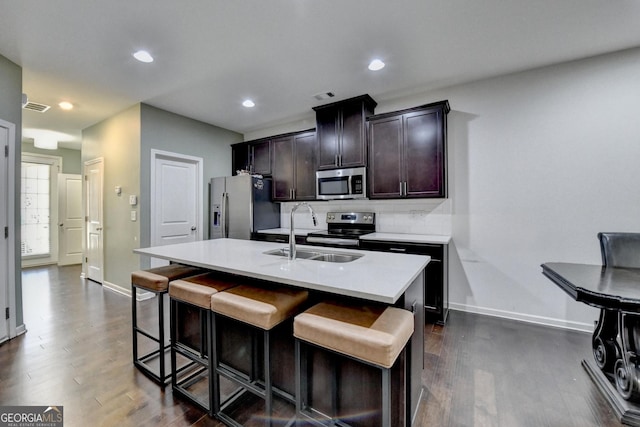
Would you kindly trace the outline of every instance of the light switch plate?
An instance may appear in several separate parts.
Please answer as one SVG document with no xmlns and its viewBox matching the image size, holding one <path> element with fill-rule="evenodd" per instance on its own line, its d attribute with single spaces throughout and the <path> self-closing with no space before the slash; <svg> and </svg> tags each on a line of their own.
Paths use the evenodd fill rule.
<svg viewBox="0 0 640 427">
<path fill-rule="evenodd" d="M 132 221 L 136 221 L 137 219 L 137 211 L 133 210 L 130 213 L 131 222 Z"/>
<path fill-rule="evenodd" d="M 129 198 L 129 203 L 132 207 L 133 206 L 137 205 L 137 196 L 135 195 L 130 195 Z"/>
</svg>

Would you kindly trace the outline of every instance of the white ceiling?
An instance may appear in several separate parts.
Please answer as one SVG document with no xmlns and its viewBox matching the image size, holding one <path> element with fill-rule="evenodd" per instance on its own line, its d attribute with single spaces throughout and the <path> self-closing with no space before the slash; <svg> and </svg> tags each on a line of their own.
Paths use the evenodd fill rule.
<svg viewBox="0 0 640 427">
<path fill-rule="evenodd" d="M 23 67 L 23 90 L 32 101 L 53 106 L 47 114 L 23 111 L 23 129 L 52 129 L 69 135 L 68 141 L 77 147 L 82 129 L 140 102 L 242 133 L 308 116 L 312 107 L 333 101 L 316 101 L 312 95 L 324 91 L 334 91 L 338 100 L 367 93 L 379 101 L 407 94 L 564 61 L 640 46 L 640 0 L 395 0 L 188 0 L 104 0 L 0 1 L 0 54 Z M 130 54 L 140 48 L 148 49 L 156 59 L 152 64 L 138 63 Z M 388 65 L 376 74 L 367 70 L 367 63 L 378 56 Z M 77 105 L 73 112 L 63 112 L 56 104 L 65 99 Z M 245 98 L 253 98 L 257 107 L 248 110 L 240 105 Z"/>
</svg>

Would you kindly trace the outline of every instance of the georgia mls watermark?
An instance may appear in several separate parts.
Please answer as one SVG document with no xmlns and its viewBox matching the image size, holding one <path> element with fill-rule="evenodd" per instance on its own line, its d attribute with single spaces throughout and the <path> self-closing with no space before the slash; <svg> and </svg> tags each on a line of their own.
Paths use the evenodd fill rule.
<svg viewBox="0 0 640 427">
<path fill-rule="evenodd" d="M 0 427 L 63 427 L 63 406 L 0 406 Z"/>
</svg>

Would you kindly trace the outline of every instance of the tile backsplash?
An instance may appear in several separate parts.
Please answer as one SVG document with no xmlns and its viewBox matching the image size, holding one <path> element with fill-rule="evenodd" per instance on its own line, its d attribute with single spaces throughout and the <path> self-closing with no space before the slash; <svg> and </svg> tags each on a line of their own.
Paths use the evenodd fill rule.
<svg viewBox="0 0 640 427">
<path fill-rule="evenodd" d="M 374 212 L 376 216 L 376 230 L 377 232 L 443 235 L 451 236 L 451 199 L 415 199 L 413 200 L 356 200 L 317 202 L 309 202 L 318 217 L 318 228 L 326 229 L 326 212 L 348 212 L 352 211 L 365 212 Z M 306 209 L 299 209 L 295 215 L 295 227 L 309 229 L 313 228 L 311 217 Z M 281 227 L 289 228 L 290 212 L 295 202 L 281 203 Z"/>
</svg>

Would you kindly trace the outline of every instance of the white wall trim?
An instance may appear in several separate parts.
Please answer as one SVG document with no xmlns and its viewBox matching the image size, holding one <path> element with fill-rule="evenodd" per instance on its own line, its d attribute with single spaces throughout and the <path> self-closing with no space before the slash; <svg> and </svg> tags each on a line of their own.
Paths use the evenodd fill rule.
<svg viewBox="0 0 640 427">
<path fill-rule="evenodd" d="M 18 336 L 26 333 L 27 332 L 26 325 L 24 324 L 20 324 L 22 325 L 17 326 L 16 331 L 16 335 L 14 336 Z"/>
<path fill-rule="evenodd" d="M 495 317 L 513 320 L 540 325 L 583 332 L 593 333 L 594 328 L 594 324 L 545 317 L 513 312 L 469 305 L 450 302 L 449 305 L 450 309 L 460 311 L 473 313 Z"/>
<path fill-rule="evenodd" d="M 131 297 L 131 290 L 122 287 L 113 283 L 104 280 L 102 284 L 103 288 L 107 289 L 113 292 L 129 297 Z"/>
<path fill-rule="evenodd" d="M 131 289 L 127 289 L 107 281 L 104 281 L 103 287 L 108 290 L 130 298 L 132 297 Z M 156 294 L 152 292 L 142 291 L 138 291 L 136 296 L 136 300 L 139 301 L 147 300 L 153 298 Z"/>
</svg>

